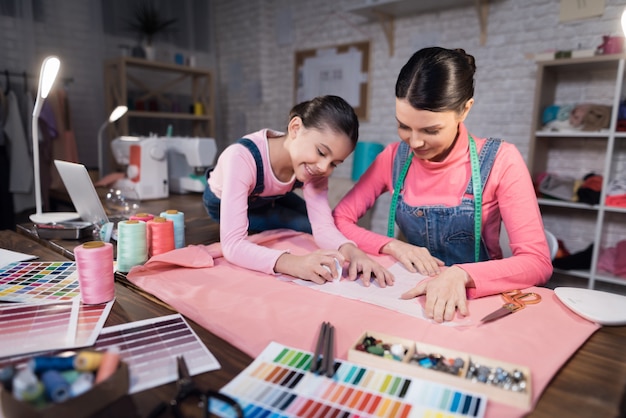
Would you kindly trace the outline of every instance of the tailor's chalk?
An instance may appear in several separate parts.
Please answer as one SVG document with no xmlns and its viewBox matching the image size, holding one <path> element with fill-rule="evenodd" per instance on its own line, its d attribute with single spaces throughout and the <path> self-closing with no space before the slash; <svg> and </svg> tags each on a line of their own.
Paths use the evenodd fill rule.
<svg viewBox="0 0 626 418">
<path fill-rule="evenodd" d="M 94 372 L 99 368 L 101 363 L 103 354 L 101 352 L 91 351 L 81 351 L 75 356 L 74 363 L 74 367 L 76 370 L 85 372 L 86 371 Z"/>
<path fill-rule="evenodd" d="M 59 371 L 68 370 L 74 369 L 74 356 L 61 357 L 57 356 L 40 356 L 32 358 L 29 362 L 29 366 L 32 371 L 39 374 L 48 370 L 55 370 Z"/>
<path fill-rule="evenodd" d="M 70 398 L 70 385 L 63 377 L 59 371 L 51 369 L 44 372 L 41 376 L 41 380 L 44 385 L 46 393 L 49 399 L 56 403 L 60 403 L 65 401 Z"/>
<path fill-rule="evenodd" d="M 107 379 L 114 374 L 118 367 L 120 359 L 120 352 L 119 347 L 113 346 L 103 353 L 100 366 L 96 374 L 95 383 L 97 384 Z"/>
<path fill-rule="evenodd" d="M 0 382 L 7 391 L 12 391 L 12 381 L 15 375 L 16 371 L 15 366 L 11 365 L 0 368 Z"/>
</svg>

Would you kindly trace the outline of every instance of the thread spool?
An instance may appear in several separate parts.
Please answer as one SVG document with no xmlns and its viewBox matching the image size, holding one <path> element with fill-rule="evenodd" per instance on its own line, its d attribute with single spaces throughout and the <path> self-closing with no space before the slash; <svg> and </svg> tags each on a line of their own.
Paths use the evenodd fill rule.
<svg viewBox="0 0 626 418">
<path fill-rule="evenodd" d="M 150 257 L 170 251 L 175 249 L 174 226 L 174 221 L 159 216 L 147 222 L 149 249 Z"/>
<path fill-rule="evenodd" d="M 70 398 L 70 385 L 63 377 L 59 371 L 55 370 L 46 370 L 41 376 L 41 381 L 44 385 L 45 391 L 49 399 L 56 403 L 63 402 Z"/>
<path fill-rule="evenodd" d="M 181 248 L 185 246 L 185 232 L 184 217 L 184 213 L 177 210 L 166 210 L 168 211 L 161 212 L 160 216 L 173 221 L 174 225 L 174 232 L 175 248 Z"/>
<path fill-rule="evenodd" d="M 36 401 L 43 395 L 44 389 L 42 384 L 34 373 L 30 368 L 24 368 L 17 372 L 12 383 L 14 397 L 18 400 L 32 402 Z"/>
<path fill-rule="evenodd" d="M 124 272 L 128 272 L 132 267 L 143 264 L 148 258 L 148 249 L 146 231 L 146 222 L 137 220 L 128 220 L 126 221 L 119 221 L 118 226 L 117 255 L 117 266 L 119 271 Z"/>
<path fill-rule="evenodd" d="M 128 218 L 131 220 L 140 220 L 146 222 L 150 221 L 150 220 L 154 219 L 154 215 L 147 213 L 138 213 Z"/>
<path fill-rule="evenodd" d="M 115 294 L 114 281 L 113 256 L 113 247 L 111 243 L 100 241 L 89 241 L 75 248 L 75 257 L 77 269 L 80 293 L 82 302 L 86 304 L 98 304 L 105 303 L 113 299 Z"/>
<path fill-rule="evenodd" d="M 86 392 L 92 388 L 94 384 L 94 373 L 79 373 L 77 379 L 71 383 L 70 388 L 70 393 L 72 397 L 78 396 Z"/>
<path fill-rule="evenodd" d="M 74 364 L 75 356 L 62 357 L 56 356 L 38 356 L 40 357 L 35 357 L 30 360 L 28 365 L 30 369 L 34 373 L 42 373 L 49 370 L 55 370 L 59 371 L 70 370 L 74 369 Z"/>
<path fill-rule="evenodd" d="M 102 357 L 102 353 L 93 351 L 82 351 L 76 355 L 74 359 L 74 367 L 77 371 L 84 372 L 91 372 L 96 371 L 99 367 L 101 363 Z"/>
</svg>

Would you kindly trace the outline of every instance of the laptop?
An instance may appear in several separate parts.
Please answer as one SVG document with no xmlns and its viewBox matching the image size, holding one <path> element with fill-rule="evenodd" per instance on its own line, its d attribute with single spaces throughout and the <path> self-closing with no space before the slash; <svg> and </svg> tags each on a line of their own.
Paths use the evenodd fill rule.
<svg viewBox="0 0 626 418">
<path fill-rule="evenodd" d="M 55 165 L 65 186 L 73 204 L 77 212 L 82 220 L 88 222 L 98 225 L 102 225 L 108 223 L 109 219 L 102 204 L 87 170 L 84 165 L 60 160 L 54 160 Z"/>
</svg>

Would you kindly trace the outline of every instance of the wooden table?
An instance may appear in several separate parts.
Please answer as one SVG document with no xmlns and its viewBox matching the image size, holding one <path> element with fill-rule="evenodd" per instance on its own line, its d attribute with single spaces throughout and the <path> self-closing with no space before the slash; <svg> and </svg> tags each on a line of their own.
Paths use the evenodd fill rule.
<svg viewBox="0 0 626 418">
<path fill-rule="evenodd" d="M 529 416 L 535 418 L 550 418 L 558 416 L 577 417 L 626 417 L 626 327 L 603 327 L 594 334 L 572 357 L 557 374 L 542 395 L 536 407 Z M 145 202 L 143 211 L 155 213 L 168 209 L 178 209 L 185 213 L 187 244 L 209 244 L 219 240 L 219 227 L 205 213 L 199 195 L 173 195 L 168 199 Z M 251 362 L 250 357 L 190 321 L 197 333 L 222 364 L 222 370 L 201 375 L 199 382 L 206 388 L 219 388 Z M 171 311 L 157 303 L 148 294 L 146 298 L 141 297 L 139 289 L 131 290 L 118 282 L 116 288 L 118 297 L 108 324 L 115 324 L 142 319 L 152 316 L 169 314 Z M 58 258 L 60 254 L 73 258 L 71 251 L 81 242 L 75 241 L 38 241 L 30 225 L 22 225 L 17 227 L 22 239 L 16 234 L 9 234 L 8 247 L 3 240 L 7 233 L 0 234 L 0 247 L 12 249 L 33 254 L 35 249 L 42 250 L 53 249 L 57 253 L 46 251 L 46 255 Z M 143 414 L 160 399 L 171 395 L 174 389 L 171 385 L 133 395 L 138 410 Z M 30 241 L 26 237 L 35 238 Z"/>
<path fill-rule="evenodd" d="M 189 324 L 208 348 L 215 356 L 221 365 L 221 369 L 196 376 L 193 378 L 201 389 L 219 389 L 228 382 L 249 364 L 253 360 L 247 355 L 188 319 Z M 105 326 L 111 326 L 175 313 L 161 304 L 156 303 L 116 281 L 115 289 L 116 299 Z M 102 416 L 134 416 L 145 417 L 160 401 L 169 401 L 176 391 L 175 382 L 135 394 L 122 400 L 114 406 L 114 412 L 108 410 L 102 411 Z M 68 259 L 57 252 L 40 244 L 34 240 L 10 230 L 0 230 L 0 247 L 38 256 L 40 261 L 62 261 Z"/>
</svg>

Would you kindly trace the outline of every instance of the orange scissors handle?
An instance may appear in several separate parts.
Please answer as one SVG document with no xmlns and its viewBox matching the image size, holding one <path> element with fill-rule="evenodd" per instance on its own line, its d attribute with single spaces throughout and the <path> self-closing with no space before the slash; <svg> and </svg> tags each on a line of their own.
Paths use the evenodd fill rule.
<svg viewBox="0 0 626 418">
<path fill-rule="evenodd" d="M 501 293 L 503 297 L 506 302 L 507 308 L 516 311 L 522 309 L 527 305 L 532 304 L 536 304 L 541 301 L 541 297 L 538 293 L 530 292 L 524 293 L 519 290 L 514 290 L 510 291 Z"/>
</svg>

